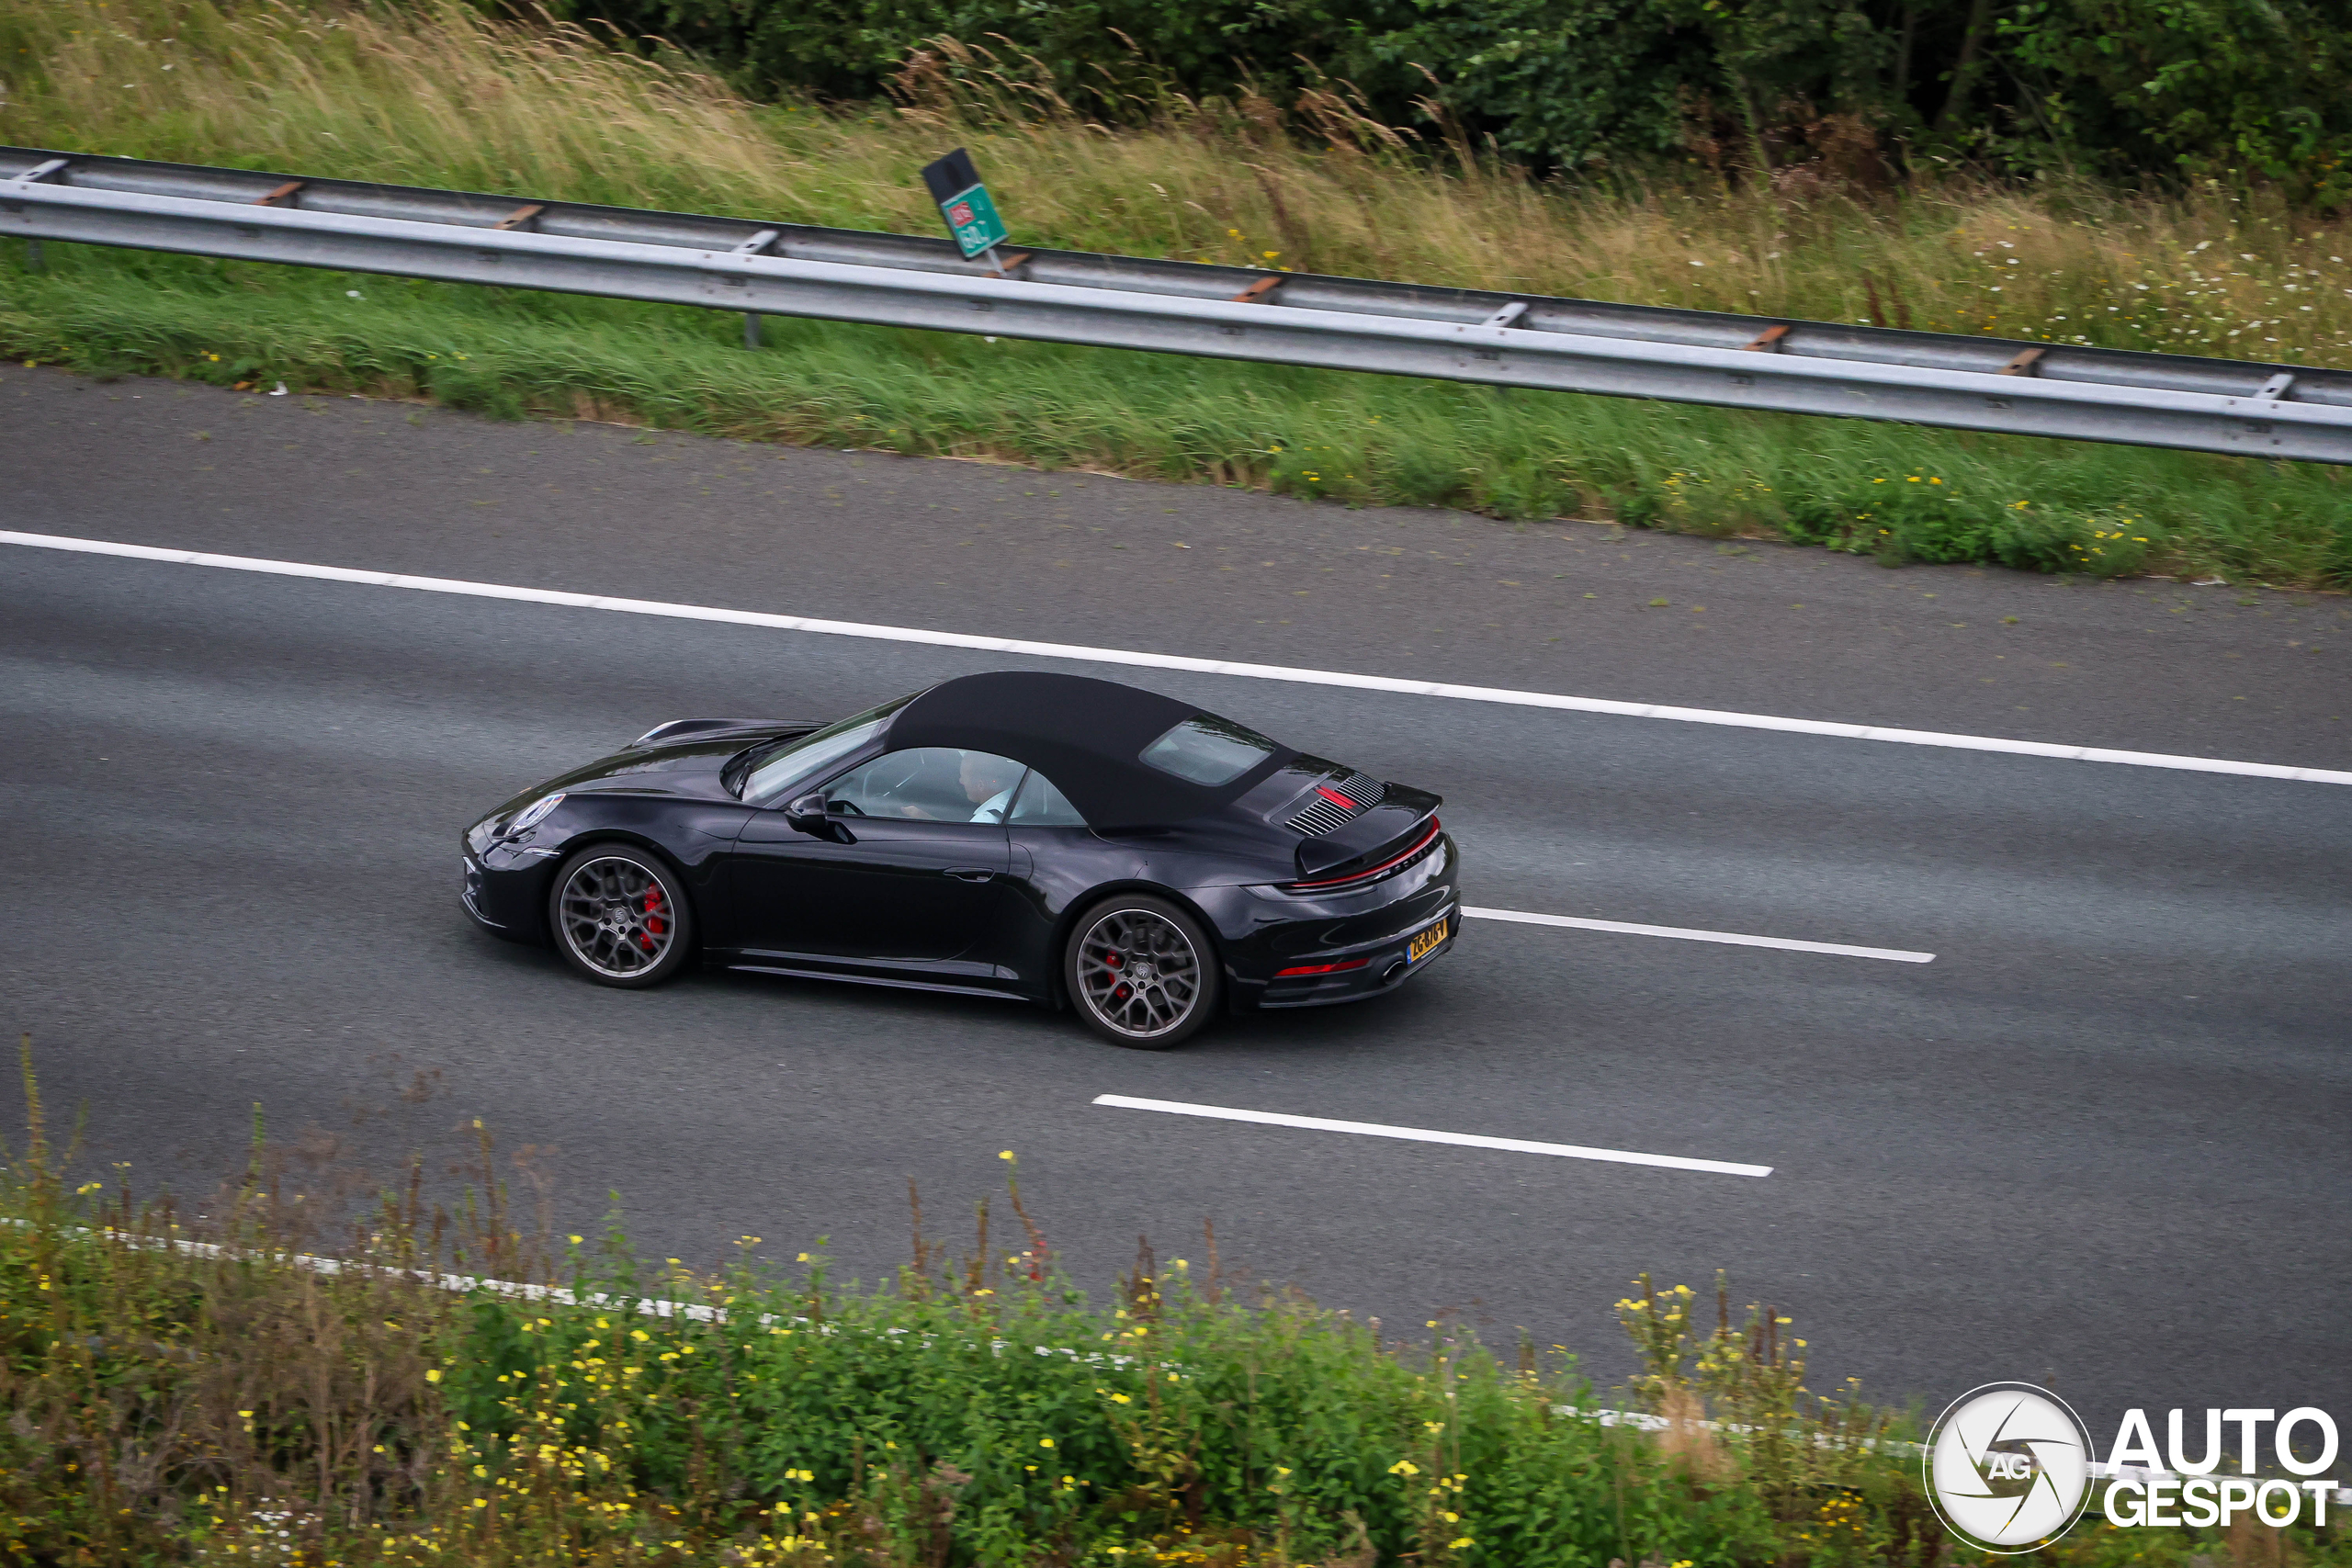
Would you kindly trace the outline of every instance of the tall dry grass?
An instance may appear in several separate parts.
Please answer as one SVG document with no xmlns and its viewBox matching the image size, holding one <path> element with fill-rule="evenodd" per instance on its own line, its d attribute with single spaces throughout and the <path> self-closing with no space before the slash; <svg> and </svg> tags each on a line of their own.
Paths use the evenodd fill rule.
<svg viewBox="0 0 2352 1568">
<path fill-rule="evenodd" d="M 17 143 L 929 233 L 937 222 L 913 171 L 953 142 L 970 144 L 1022 239 L 1041 244 L 1657 304 L 2318 363 L 2352 360 L 2352 241 L 2345 228 L 2211 189 L 2176 199 L 2129 199 L 2081 185 L 2029 192 L 1956 185 L 1879 197 L 1813 184 L 1799 191 L 1687 187 L 1629 193 L 1568 189 L 1364 118 L 1338 83 L 1287 105 L 1162 100 L 1144 129 L 1105 129 L 1055 98 L 1033 63 L 945 41 L 902 73 L 900 103 L 840 111 L 746 103 L 688 60 L 616 50 L 581 28 L 501 23 L 448 2 L 392 9 L 258 0 L 0 0 L 0 136 Z"/>
</svg>

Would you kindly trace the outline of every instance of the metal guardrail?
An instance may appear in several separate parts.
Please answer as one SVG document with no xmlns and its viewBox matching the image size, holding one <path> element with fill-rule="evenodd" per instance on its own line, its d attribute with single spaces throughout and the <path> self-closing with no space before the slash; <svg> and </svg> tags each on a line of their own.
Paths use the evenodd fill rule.
<svg viewBox="0 0 2352 1568">
<path fill-rule="evenodd" d="M 943 240 L 0 147 L 0 234 L 703 306 L 744 313 L 752 340 L 759 315 L 786 315 L 1579 392 L 2335 463 L 2352 463 L 2352 372 L 1646 307 L 1045 250 L 1010 255 L 1001 273 L 966 260 Z"/>
</svg>

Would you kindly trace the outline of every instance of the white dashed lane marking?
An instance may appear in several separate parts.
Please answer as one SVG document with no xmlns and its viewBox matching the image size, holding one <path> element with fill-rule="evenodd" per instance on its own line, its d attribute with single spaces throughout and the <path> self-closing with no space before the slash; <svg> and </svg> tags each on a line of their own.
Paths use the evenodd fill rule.
<svg viewBox="0 0 2352 1568">
<path fill-rule="evenodd" d="M 1782 950 L 1916 964 L 1932 963 L 1936 955 L 1928 953 L 1608 920 L 1471 907 L 1461 909 L 1463 917 L 1552 927 Z"/>
<path fill-rule="evenodd" d="M 1105 1094 L 1095 1097 L 1094 1105 L 1317 1132 L 1334 1133 L 1715 1174 L 1761 1178 L 1770 1175 L 1772 1167 L 1372 1123 Z"/>
</svg>

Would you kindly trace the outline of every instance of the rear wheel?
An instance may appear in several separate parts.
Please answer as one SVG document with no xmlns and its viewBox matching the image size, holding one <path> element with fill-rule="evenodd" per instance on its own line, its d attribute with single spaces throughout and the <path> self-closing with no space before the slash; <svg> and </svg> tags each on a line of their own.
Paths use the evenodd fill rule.
<svg viewBox="0 0 2352 1568">
<path fill-rule="evenodd" d="M 589 847 L 570 857 L 557 874 L 550 895 L 549 921 L 559 950 L 574 969 L 599 984 L 625 987 L 644 987 L 669 978 L 684 964 L 692 943 L 692 913 L 674 874 L 653 853 L 626 844 L 607 843 Z"/>
<path fill-rule="evenodd" d="M 1080 1014 L 1096 1032 L 1115 1043 L 1139 1049 L 1168 1049 L 1193 1036 L 1214 1016 L 1220 989 L 1216 951 L 1197 921 L 1171 903 L 1145 895 L 1112 898 L 1086 912 L 1074 926 L 1065 960 L 1065 983 Z"/>
</svg>

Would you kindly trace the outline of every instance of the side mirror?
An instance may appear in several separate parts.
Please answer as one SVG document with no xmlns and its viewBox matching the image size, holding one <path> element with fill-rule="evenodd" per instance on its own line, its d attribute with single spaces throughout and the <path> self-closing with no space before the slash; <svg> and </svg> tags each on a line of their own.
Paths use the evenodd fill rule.
<svg viewBox="0 0 2352 1568">
<path fill-rule="evenodd" d="M 828 817 L 826 797 L 821 791 L 807 794 L 789 802 L 783 811 L 786 824 L 797 831 L 829 840 L 836 837 L 834 827 Z"/>
</svg>

